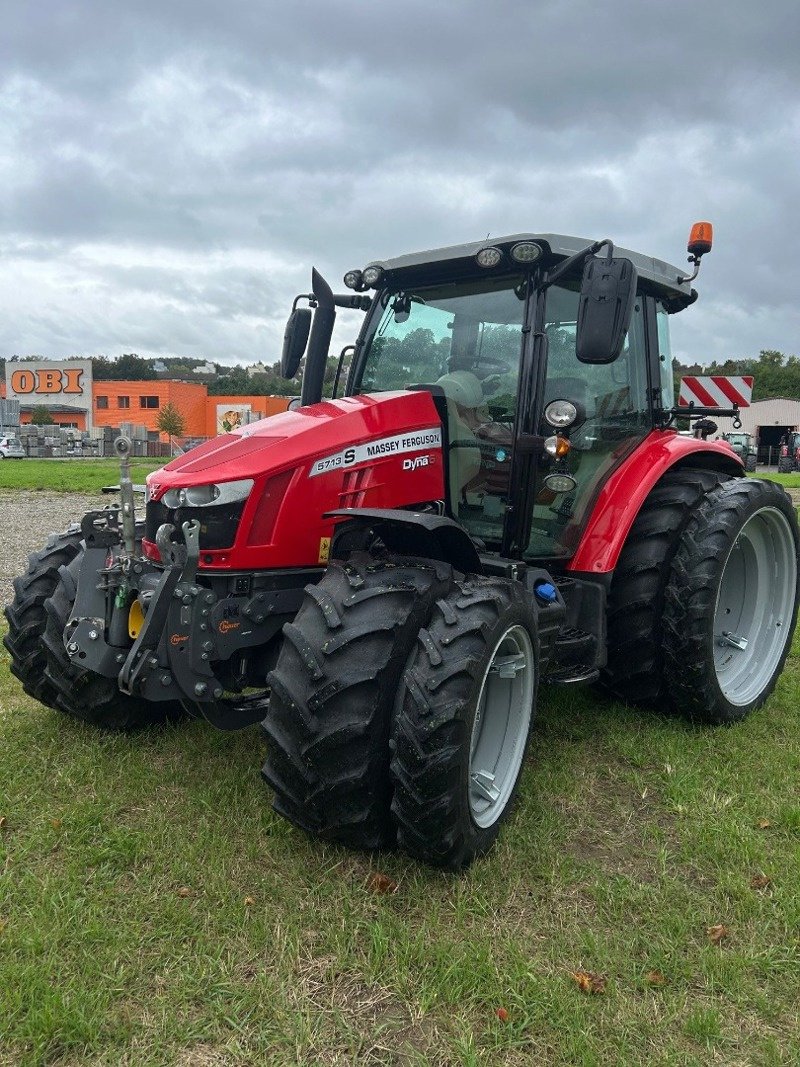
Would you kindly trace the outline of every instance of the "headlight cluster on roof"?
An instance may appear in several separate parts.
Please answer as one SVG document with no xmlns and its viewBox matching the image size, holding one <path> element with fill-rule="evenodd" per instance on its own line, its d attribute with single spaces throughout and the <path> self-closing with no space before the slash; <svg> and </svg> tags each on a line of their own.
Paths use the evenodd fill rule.
<svg viewBox="0 0 800 1067">
<path fill-rule="evenodd" d="M 361 270 L 350 270 L 344 276 L 344 284 L 349 288 L 358 291 L 363 291 L 369 288 L 378 288 L 384 273 L 382 267 L 375 265 L 371 265 Z"/>
<path fill-rule="evenodd" d="M 539 243 L 532 241 L 521 241 L 513 245 L 507 254 L 514 263 L 522 265 L 531 264 L 541 257 L 543 250 Z M 478 251 L 475 257 L 477 262 L 482 268 L 491 269 L 497 266 L 502 262 L 506 255 L 503 250 L 495 246 L 486 246 Z"/>
</svg>

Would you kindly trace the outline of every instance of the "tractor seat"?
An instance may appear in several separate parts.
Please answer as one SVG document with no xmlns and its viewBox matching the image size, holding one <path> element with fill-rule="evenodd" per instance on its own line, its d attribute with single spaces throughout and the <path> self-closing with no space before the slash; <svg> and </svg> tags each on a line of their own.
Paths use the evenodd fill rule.
<svg viewBox="0 0 800 1067">
<path fill-rule="evenodd" d="M 481 468 L 481 455 L 480 446 L 474 432 L 485 421 L 485 400 L 480 381 L 470 370 L 454 370 L 440 377 L 436 383 L 442 390 L 446 399 L 448 416 L 450 496 L 455 505 L 461 499 L 466 486 L 476 478 Z"/>
</svg>

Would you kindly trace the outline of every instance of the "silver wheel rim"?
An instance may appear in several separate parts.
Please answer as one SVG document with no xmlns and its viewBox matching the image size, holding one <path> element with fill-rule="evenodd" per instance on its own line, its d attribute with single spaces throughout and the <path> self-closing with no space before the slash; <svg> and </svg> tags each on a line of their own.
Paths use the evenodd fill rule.
<svg viewBox="0 0 800 1067">
<path fill-rule="evenodd" d="M 519 776 L 531 721 L 534 689 L 534 659 L 532 641 L 525 627 L 518 624 L 508 628 L 496 644 L 481 683 L 471 738 L 469 768 L 469 805 L 473 820 L 481 828 L 490 827 L 499 819 L 508 804 Z"/>
<path fill-rule="evenodd" d="M 713 656 L 717 680 L 724 697 L 732 705 L 745 706 L 757 699 L 770 682 L 781 660 L 789 637 L 793 615 L 797 574 L 797 557 L 792 528 L 786 516 L 775 507 L 760 509 L 748 519 L 737 536 L 723 567 L 715 608 L 713 634 Z"/>
</svg>

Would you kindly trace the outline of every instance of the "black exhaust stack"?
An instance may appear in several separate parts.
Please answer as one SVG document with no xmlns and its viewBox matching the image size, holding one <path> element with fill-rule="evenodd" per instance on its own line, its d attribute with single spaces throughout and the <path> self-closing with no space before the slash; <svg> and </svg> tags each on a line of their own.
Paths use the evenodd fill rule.
<svg viewBox="0 0 800 1067">
<path fill-rule="evenodd" d="M 312 267 L 312 290 L 317 305 L 314 314 L 302 381 L 301 392 L 301 406 L 317 403 L 321 400 L 327 359 L 336 315 L 333 291 L 317 269 Z"/>
</svg>

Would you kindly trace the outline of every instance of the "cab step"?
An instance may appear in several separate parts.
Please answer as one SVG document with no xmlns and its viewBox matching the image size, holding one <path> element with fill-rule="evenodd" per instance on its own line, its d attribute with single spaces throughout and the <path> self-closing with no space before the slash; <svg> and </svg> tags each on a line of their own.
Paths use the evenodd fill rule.
<svg viewBox="0 0 800 1067">
<path fill-rule="evenodd" d="M 599 669 L 585 662 L 562 667 L 558 667 L 544 676 L 543 681 L 556 685 L 567 685 L 590 684 L 596 681 L 599 677 Z"/>
</svg>

